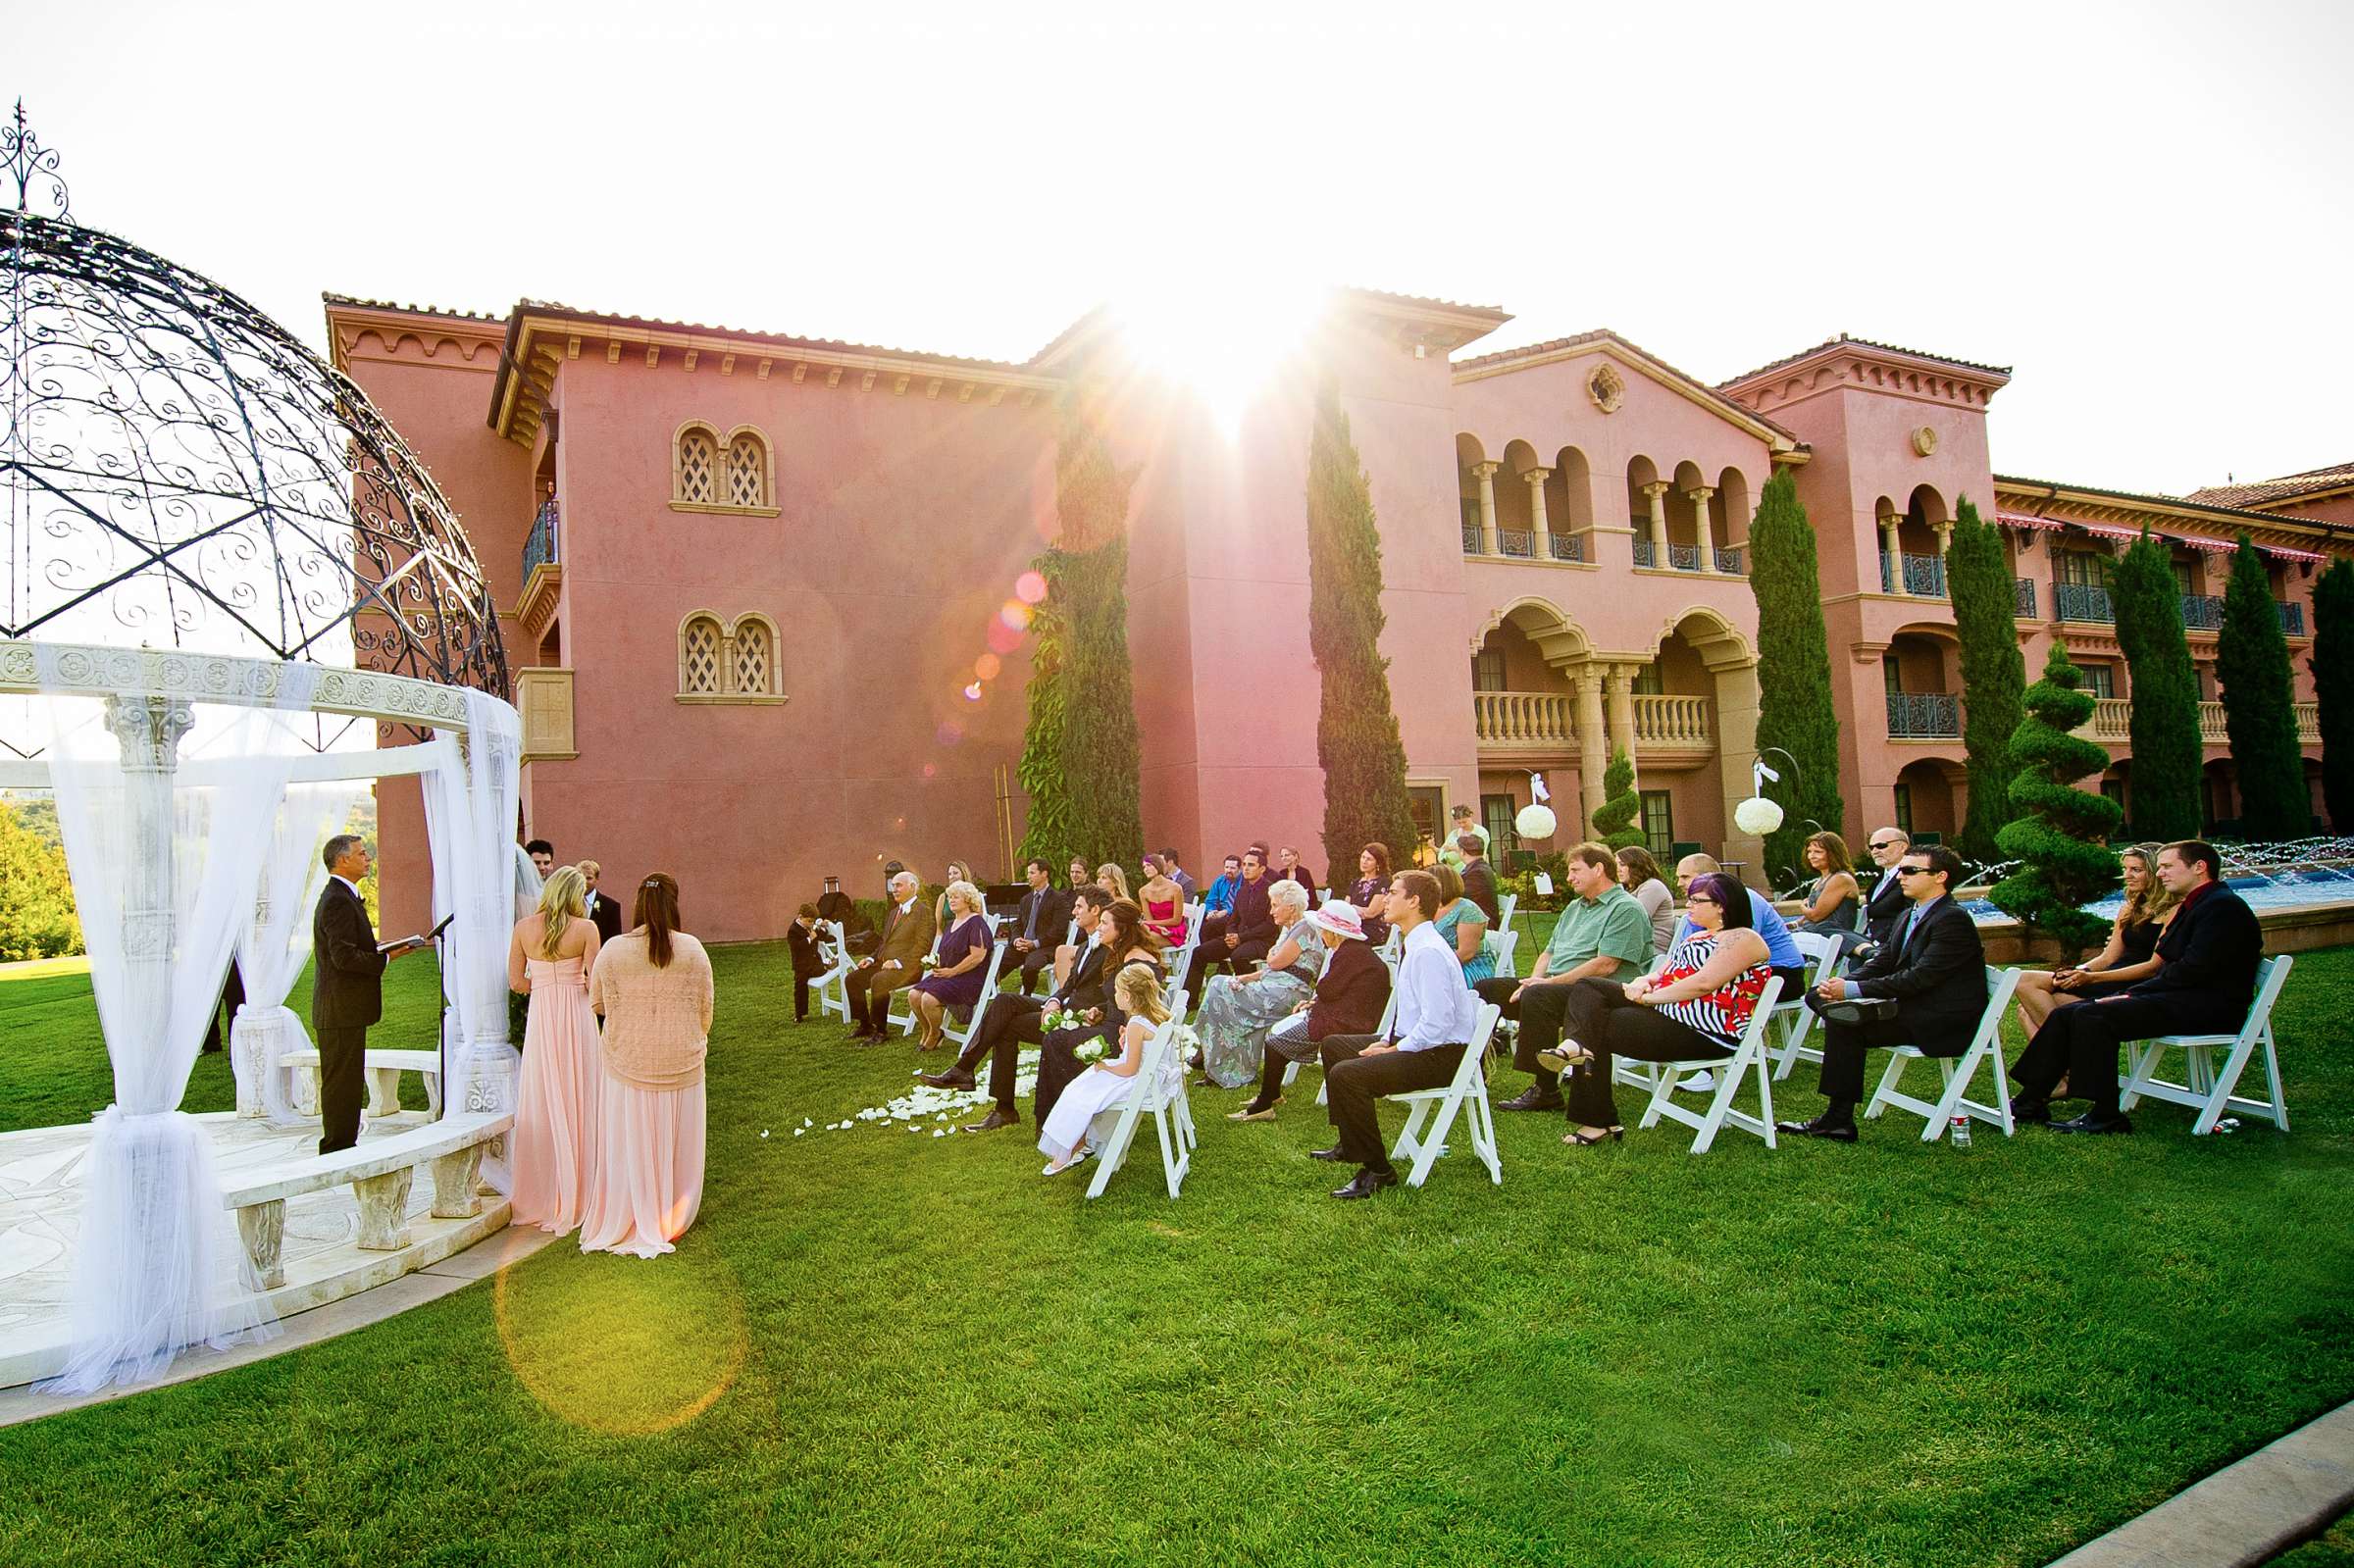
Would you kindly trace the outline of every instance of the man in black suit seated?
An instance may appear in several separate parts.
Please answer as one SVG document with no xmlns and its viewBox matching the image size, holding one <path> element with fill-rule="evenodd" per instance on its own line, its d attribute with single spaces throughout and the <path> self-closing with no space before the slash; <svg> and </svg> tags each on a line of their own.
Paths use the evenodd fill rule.
<svg viewBox="0 0 2354 1568">
<path fill-rule="evenodd" d="M 623 912 L 617 901 L 597 892 L 602 868 L 595 860 L 583 860 L 577 864 L 587 883 L 587 916 L 594 925 L 598 933 L 600 943 L 610 942 L 619 936 L 622 928 Z"/>
<path fill-rule="evenodd" d="M 1280 934 L 1272 919 L 1265 848 L 1254 843 L 1244 853 L 1241 882 L 1236 887 L 1233 908 L 1214 948 L 1206 941 L 1196 949 L 1184 986 L 1189 997 L 1200 997 L 1204 979 L 1212 966 L 1223 964 L 1236 974 L 1248 973 L 1252 961 L 1263 958 L 1273 948 Z"/>
<path fill-rule="evenodd" d="M 990 1059 L 995 1106 L 986 1119 L 964 1130 L 985 1133 L 1021 1122 L 1015 1107 L 1015 1080 L 1021 1043 L 1044 1044 L 1043 1015 L 1048 1004 L 1073 1013 L 1111 1008 L 1105 986 L 1107 953 L 1095 930 L 1113 894 L 1092 884 L 1076 888 L 1071 905 L 1081 928 L 1082 946 L 1063 985 L 1042 1001 L 1026 995 L 985 997 L 980 1005 L 985 1009 L 969 1042 L 952 1066 L 940 1074 L 918 1073 L 918 1080 L 930 1087 L 970 1090 L 977 1086 L 973 1071 L 984 1058 Z"/>
<path fill-rule="evenodd" d="M 1959 856 L 1949 847 L 1908 848 L 1893 871 L 1908 899 L 1908 912 L 1877 950 L 1852 977 L 1826 979 L 1805 1000 L 1823 1019 L 1824 1042 L 1819 1087 L 1828 1103 L 1822 1113 L 1807 1123 L 1780 1123 L 1782 1132 L 1847 1142 L 1857 1141 L 1856 1107 L 1863 1098 L 1866 1053 L 1869 1048 L 1911 1044 L 1929 1057 L 1959 1058 L 1967 1049 L 1983 1013 L 1987 998 L 1984 952 L 1975 922 L 1951 894 L 1964 870 Z M 1853 1022 L 1839 1021 L 1840 1004 L 1858 999 L 1894 999 L 1895 1016 Z"/>
<path fill-rule="evenodd" d="M 2263 931 L 2252 909 L 2223 881 L 2221 855 L 2206 841 L 2188 840 L 2168 844 L 2156 856 L 2157 879 L 2180 903 L 2157 943 L 2160 970 L 2120 994 L 2063 1005 L 2050 1014 L 2011 1070 L 2021 1087 L 2012 1104 L 2016 1120 L 2048 1123 L 2056 1133 L 2130 1133 L 2130 1120 L 2120 1110 L 2119 1046 L 2126 1041 L 2171 1035 L 2231 1034 L 2240 1029 L 2253 1002 L 2257 970 L 2263 955 Z M 2051 1124 L 2048 1098 L 2063 1074 L 2073 1092 L 2091 1100 L 2091 1109 L 2072 1120 Z"/>
<path fill-rule="evenodd" d="M 359 1128 L 367 1028 L 382 1017 L 381 978 L 388 961 L 414 949 L 411 943 L 381 951 L 357 885 L 368 874 L 370 855 L 362 838 L 340 834 L 329 839 L 322 855 L 332 876 L 315 909 L 312 1024 L 321 1060 L 321 1099 L 323 1130 L 318 1152 L 326 1155 L 356 1144 Z"/>
<path fill-rule="evenodd" d="M 1052 887 L 1049 861 L 1034 857 L 1024 864 L 1029 890 L 1018 903 L 1008 930 L 1008 954 L 1019 964 L 1022 995 L 1032 995 L 1039 975 L 1052 965 L 1055 948 L 1065 936 L 1071 918 L 1072 894 Z"/>
<path fill-rule="evenodd" d="M 1888 827 L 1871 832 L 1866 845 L 1873 863 L 1881 874 L 1866 900 L 1864 914 L 1864 936 L 1875 945 L 1884 946 L 1911 906 L 1903 888 L 1903 880 L 1895 870 L 1911 846 L 1909 835 L 1899 829 Z"/>
</svg>

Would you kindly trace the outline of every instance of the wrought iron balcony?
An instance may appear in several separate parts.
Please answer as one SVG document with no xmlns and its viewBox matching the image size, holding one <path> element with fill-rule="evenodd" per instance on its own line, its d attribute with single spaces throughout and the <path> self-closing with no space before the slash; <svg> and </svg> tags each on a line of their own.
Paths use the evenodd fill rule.
<svg viewBox="0 0 2354 1568">
<path fill-rule="evenodd" d="M 1461 527 L 1462 549 L 1464 554 L 1475 556 L 1483 553 L 1482 528 L 1476 523 L 1463 523 Z"/>
<path fill-rule="evenodd" d="M 557 541 L 558 504 L 552 495 L 539 506 L 523 550 L 522 561 L 522 577 L 527 582 L 536 567 L 558 561 Z"/>
<path fill-rule="evenodd" d="M 2036 584 L 2034 579 L 2021 578 L 2016 580 L 2016 592 L 2015 615 L 2019 618 L 2034 619 L 2038 614 Z"/>
<path fill-rule="evenodd" d="M 1944 559 L 1936 555 L 1904 554 L 1892 560 L 1901 562 L 1904 593 L 1921 597 L 1945 597 Z M 1881 585 L 1884 592 L 1896 592 L 1895 567 L 1889 554 L 1881 552 Z"/>
<path fill-rule="evenodd" d="M 1714 551 L 1714 570 L 1721 574 L 1738 576 L 1743 574 L 1743 552 L 1738 549 L 1724 549 L 1720 548 Z"/>
<path fill-rule="evenodd" d="M 1632 541 L 1633 557 L 1633 566 L 1647 568 L 1654 567 L 1658 564 L 1654 542 L 1646 537 L 1637 537 Z"/>
<path fill-rule="evenodd" d="M 1891 693 L 1887 694 L 1888 734 L 1892 738 L 1919 739 L 1958 738 L 1962 733 L 1959 697 L 1952 693 Z"/>
<path fill-rule="evenodd" d="M 2185 628 L 2192 630 L 2220 630 L 2224 617 L 2224 600 L 2219 596 L 2184 593 L 2180 599 L 2182 620 Z"/>
<path fill-rule="evenodd" d="M 1534 554 L 1534 533 L 1528 531 L 1501 530 L 1498 535 L 1501 553 L 1507 557 L 1520 559 L 1532 559 Z"/>
<path fill-rule="evenodd" d="M 1583 562 L 1587 559 L 1585 549 L 1585 535 L 1553 533 L 1548 536 L 1552 558 L 1559 561 Z"/>
<path fill-rule="evenodd" d="M 1683 572 L 1696 572 L 1701 570 L 1702 560 L 1700 545 L 1671 544 L 1669 546 L 1669 565 L 1672 570 Z"/>
<path fill-rule="evenodd" d="M 2086 583 L 2055 582 L 2054 599 L 2058 618 L 2063 621 L 2114 623 L 2116 614 L 2107 587 Z"/>
<path fill-rule="evenodd" d="M 2305 631 L 2302 604 L 2277 600 L 2283 632 L 2291 635 L 2303 635 Z"/>
</svg>

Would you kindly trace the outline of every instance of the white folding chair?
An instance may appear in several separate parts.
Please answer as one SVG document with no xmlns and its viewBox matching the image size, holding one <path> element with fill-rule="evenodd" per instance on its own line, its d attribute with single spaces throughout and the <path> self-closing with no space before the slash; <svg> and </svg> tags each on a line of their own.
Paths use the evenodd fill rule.
<svg viewBox="0 0 2354 1568">
<path fill-rule="evenodd" d="M 2245 1021 L 2235 1034 L 2162 1037 L 2125 1044 L 2130 1070 L 2121 1075 L 2121 1109 L 2129 1110 L 2144 1096 L 2191 1107 L 2197 1112 L 2192 1129 L 2195 1136 L 2209 1135 L 2228 1111 L 2268 1120 L 2284 1133 L 2289 1127 L 2278 1072 L 2272 1012 L 2293 963 L 2289 956 L 2282 955 L 2260 961 L 2255 997 Z M 2251 1056 L 2261 1044 L 2268 1096 L 2260 1100 L 2234 1092 Z M 2185 1082 L 2176 1083 L 2154 1076 L 2166 1050 L 2178 1047 L 2186 1051 Z M 2215 1065 L 2214 1051 L 2228 1048 L 2228 1053 L 2220 1069 Z"/>
<path fill-rule="evenodd" d="M 1513 956 L 1518 934 L 1509 931 L 1489 933 L 1483 939 L 1483 945 L 1495 961 L 1495 976 L 1502 978 L 1514 977 Z"/>
<path fill-rule="evenodd" d="M 1636 1087 L 1648 1093 L 1656 1087 L 1658 1075 L 1654 1064 L 1613 1057 L 1613 1081 Z M 1667 958 L 1666 954 L 1658 954 L 1653 958 L 1644 975 L 1645 979 L 1655 979 L 1666 968 Z"/>
<path fill-rule="evenodd" d="M 960 1052 L 971 1040 L 987 1008 L 997 995 L 999 971 L 1008 948 L 1003 942 L 993 942 L 978 999 L 969 1009 L 960 1026 L 956 1019 L 956 1009 L 950 1008 L 944 1019 L 943 1038 Z"/>
<path fill-rule="evenodd" d="M 1190 973 L 1190 966 L 1200 946 L 1203 914 L 1203 904 L 1181 904 L 1181 913 L 1186 925 L 1186 936 L 1180 946 L 1175 950 L 1166 966 L 1166 972 L 1173 982 L 1182 983 Z"/>
<path fill-rule="evenodd" d="M 820 922 L 820 930 L 827 935 L 821 942 L 821 957 L 829 945 L 832 951 L 827 970 L 811 982 L 818 999 L 818 1016 L 839 1015 L 846 1025 L 851 1021 L 845 980 L 854 968 L 854 960 L 848 949 L 844 925 L 839 922 Z"/>
<path fill-rule="evenodd" d="M 1485 1069 L 1488 1043 L 1502 1012 L 1496 1004 L 1481 1003 L 1472 1036 L 1451 1082 L 1443 1087 L 1401 1092 L 1384 1096 L 1387 1101 L 1409 1106 L 1409 1115 L 1391 1153 L 1392 1162 L 1411 1161 L 1405 1181 L 1409 1188 L 1422 1186 L 1436 1160 L 1449 1150 L 1445 1139 L 1459 1113 L 1467 1118 L 1471 1149 L 1498 1186 L 1502 1180 L 1492 1110 L 1486 1087 Z"/>
<path fill-rule="evenodd" d="M 1777 975 L 1768 979 L 1732 1057 L 1657 1063 L 1652 1094 L 1638 1126 L 1649 1130 L 1664 1117 L 1698 1130 L 1690 1152 L 1698 1154 L 1708 1152 L 1719 1131 L 1728 1126 L 1761 1136 L 1768 1148 L 1776 1147 L 1770 1078 L 1764 1041 L 1783 984 Z M 1681 1074 L 1703 1068 L 1714 1069 L 1716 1078 L 1705 1113 L 1672 1102 Z M 1732 1102 L 1745 1077 L 1755 1077 L 1761 1106 L 1756 1116 L 1734 1108 Z"/>
<path fill-rule="evenodd" d="M 1383 1012 L 1374 1032 L 1376 1037 L 1386 1036 L 1394 1025 L 1399 1003 L 1399 993 L 1394 984 Z M 1288 1067 L 1283 1082 L 1285 1088 L 1289 1087 L 1297 1076 L 1304 1063 L 1300 1061 L 1292 1061 Z M 1320 1105 L 1326 1103 L 1326 1097 L 1321 1085 L 1315 1103 Z"/>
<path fill-rule="evenodd" d="M 1499 914 L 1495 929 L 1505 932 L 1511 931 L 1515 911 L 1519 896 L 1516 892 L 1499 896 Z"/>
<path fill-rule="evenodd" d="M 1820 1049 L 1805 1044 L 1817 1020 L 1814 1011 L 1805 1004 L 1805 990 L 1781 1004 L 1776 1022 L 1781 1036 L 1779 1044 L 1771 1050 L 1774 1062 L 1773 1076 L 1777 1082 L 1786 1080 L 1799 1060 L 1819 1063 L 1822 1059 Z M 1807 965 L 1806 989 L 1820 985 L 1837 965 L 1841 948 L 1835 937 L 1816 933 L 1792 932 L 1792 937 Z"/>
<path fill-rule="evenodd" d="M 1176 1057 L 1175 1037 L 1184 1017 L 1186 994 L 1182 987 L 1169 995 L 1170 1016 L 1147 1042 L 1132 1088 L 1118 1106 L 1107 1108 L 1103 1115 L 1117 1114 L 1111 1131 L 1100 1145 L 1096 1159 L 1099 1167 L 1085 1196 L 1099 1197 L 1128 1155 L 1140 1115 L 1151 1114 L 1158 1135 L 1168 1196 L 1176 1198 L 1189 1168 L 1195 1138 L 1185 1087 L 1185 1070 Z"/>
<path fill-rule="evenodd" d="M 1867 1119 L 1877 1118 L 1891 1104 L 1927 1119 L 1921 1139 L 1933 1142 L 1949 1131 L 1956 1116 L 1965 1115 L 2000 1128 L 2007 1138 L 2016 1133 L 2000 1037 L 2002 1020 L 2021 979 L 2020 969 L 1987 967 L 1988 1001 L 1970 1043 L 1960 1058 L 1935 1058 L 1943 1077 L 1943 1091 L 1934 1104 L 1900 1092 L 1897 1086 L 1910 1063 L 1924 1056 L 1919 1048 L 1910 1044 L 1893 1047 L 1891 1060 L 1864 1113 Z M 1981 1063 L 1991 1063 L 1995 1098 L 1991 1105 L 1966 1097 Z"/>
</svg>

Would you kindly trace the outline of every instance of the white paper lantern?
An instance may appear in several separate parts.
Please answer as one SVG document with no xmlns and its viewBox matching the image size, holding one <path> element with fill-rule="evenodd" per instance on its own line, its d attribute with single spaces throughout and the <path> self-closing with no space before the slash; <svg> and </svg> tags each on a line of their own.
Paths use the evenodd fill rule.
<svg viewBox="0 0 2354 1568">
<path fill-rule="evenodd" d="M 1519 836 L 1525 839 L 1551 839 L 1558 826 L 1556 815 L 1547 805 L 1531 804 L 1521 808 L 1515 816 L 1514 824 Z"/>
<path fill-rule="evenodd" d="M 1746 835 L 1763 836 L 1777 830 L 1784 821 L 1784 809 L 1776 802 L 1765 796 L 1754 796 L 1737 803 L 1734 819 L 1737 828 Z"/>
</svg>

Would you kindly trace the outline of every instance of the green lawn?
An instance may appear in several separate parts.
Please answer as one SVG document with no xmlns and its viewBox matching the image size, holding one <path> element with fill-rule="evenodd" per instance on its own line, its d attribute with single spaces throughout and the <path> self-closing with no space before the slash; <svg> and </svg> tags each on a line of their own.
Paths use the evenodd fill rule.
<svg viewBox="0 0 2354 1568">
<path fill-rule="evenodd" d="M 650 1264 L 552 1247 L 506 1276 L 312 1350 L 0 1433 L 0 1561 L 546 1563 L 560 1561 L 1481 1563 L 2041 1563 L 2354 1393 L 2353 1047 L 2335 997 L 2354 982 L 2354 951 L 2302 957 L 2280 1013 L 2295 1131 L 2190 1139 L 2186 1113 L 2151 1107 L 2133 1138 L 2065 1139 L 2033 1130 L 1965 1151 L 1923 1147 L 1892 1122 L 1854 1148 L 1726 1138 L 1697 1160 L 1667 1132 L 1577 1153 L 1548 1118 L 1503 1117 L 1505 1186 L 1451 1156 L 1423 1189 L 1344 1206 L 1323 1196 L 1343 1174 L 1300 1157 L 1328 1134 L 1304 1092 L 1273 1126 L 1225 1123 L 1241 1093 L 1196 1093 L 1203 1143 L 1182 1199 L 1166 1200 L 1151 1146 L 1090 1206 L 1075 1176 L 1046 1183 L 1028 1133 L 936 1138 L 869 1125 L 821 1129 L 904 1087 L 913 1050 L 842 1048 L 839 1026 L 793 1029 L 782 946 L 720 950 L 706 1206 L 676 1255 Z M 85 985 L 65 977 L 0 983 L 0 1126 L 84 1116 L 106 1098 Z M 394 969 L 386 1037 L 431 1036 L 433 970 L 415 958 Z M 227 1106 L 227 1070 L 206 1058 L 188 1094 L 191 1109 Z M 1803 1069 L 1786 1108 L 1812 1112 Z"/>
</svg>

